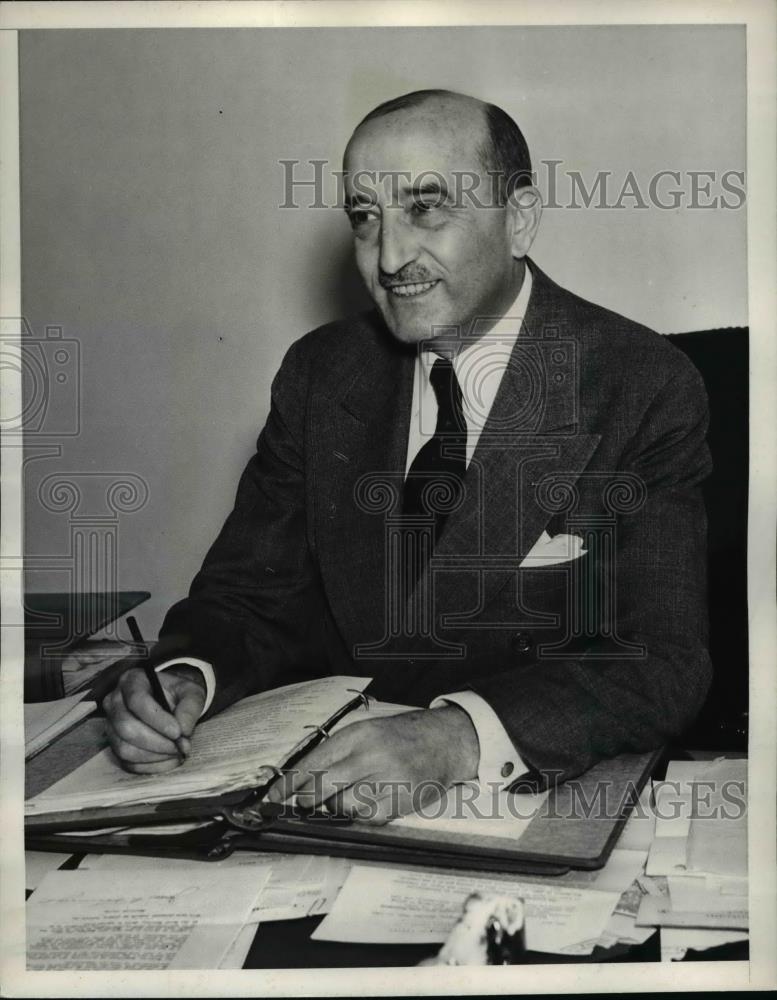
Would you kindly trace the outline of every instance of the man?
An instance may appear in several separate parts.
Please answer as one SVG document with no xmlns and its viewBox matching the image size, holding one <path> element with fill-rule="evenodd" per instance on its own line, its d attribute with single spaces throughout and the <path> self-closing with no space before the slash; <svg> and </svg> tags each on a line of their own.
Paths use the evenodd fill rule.
<svg viewBox="0 0 777 1000">
<path fill-rule="evenodd" d="M 235 507 L 185 599 L 168 613 L 155 656 L 173 713 L 158 708 L 141 669 L 129 669 L 105 702 L 111 745 L 125 767 L 144 774 L 177 766 L 176 738 L 187 748 L 198 720 L 253 692 L 326 673 L 373 676 L 372 691 L 384 699 L 419 706 L 413 713 L 358 723 L 322 743 L 268 794 L 365 816 L 358 788 L 366 782 L 404 782 L 409 792 L 377 794 L 368 818 L 379 823 L 412 807 L 412 791 L 427 782 L 439 788 L 474 777 L 508 786 L 527 773 L 540 783 L 578 775 L 603 757 L 651 749 L 682 732 L 702 704 L 710 676 L 705 623 L 705 517 L 699 484 L 709 470 L 705 396 L 700 377 L 684 357 L 656 334 L 562 290 L 527 257 L 541 217 L 524 136 L 504 111 L 463 95 L 426 90 L 377 107 L 355 130 L 344 156 L 346 208 L 353 231 L 356 262 L 378 311 L 326 326 L 293 343 L 273 383 L 271 413 L 240 483 Z"/>
</svg>

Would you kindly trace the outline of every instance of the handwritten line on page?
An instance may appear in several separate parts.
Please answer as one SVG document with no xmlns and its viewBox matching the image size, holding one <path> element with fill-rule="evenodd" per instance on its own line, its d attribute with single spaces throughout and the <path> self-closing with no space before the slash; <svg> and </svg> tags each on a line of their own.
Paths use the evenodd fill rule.
<svg viewBox="0 0 777 1000">
<path fill-rule="evenodd" d="M 309 733 L 305 727 L 318 725 L 353 698 L 353 690 L 361 691 L 369 684 L 370 678 L 337 676 L 291 685 L 246 698 L 197 728 L 190 757 L 182 766 L 161 776 L 140 776 L 123 771 L 110 749 L 104 750 L 42 793 L 25 803 L 26 815 L 77 810 L 90 807 L 151 803 L 185 797 L 218 794 L 262 783 L 265 766 L 279 766 Z"/>
<path fill-rule="evenodd" d="M 254 871 L 248 879 L 244 870 L 212 871 L 205 864 L 195 880 L 190 871 L 112 872 L 109 879 L 100 871 L 58 871 L 47 874 L 27 904 L 27 968 L 33 970 L 201 969 L 218 967 L 243 925 L 250 921 L 254 903 L 269 875 L 269 868 Z"/>
<path fill-rule="evenodd" d="M 526 947 L 536 951 L 570 954 L 590 954 L 603 932 L 619 898 L 619 893 L 576 888 L 568 888 L 525 882 L 507 882 L 501 878 L 485 878 L 362 866 L 353 867 L 330 913 L 313 933 L 313 939 L 365 943 L 436 943 L 444 941 L 459 917 L 466 897 L 474 891 L 504 894 L 513 892 L 526 902 Z"/>
</svg>

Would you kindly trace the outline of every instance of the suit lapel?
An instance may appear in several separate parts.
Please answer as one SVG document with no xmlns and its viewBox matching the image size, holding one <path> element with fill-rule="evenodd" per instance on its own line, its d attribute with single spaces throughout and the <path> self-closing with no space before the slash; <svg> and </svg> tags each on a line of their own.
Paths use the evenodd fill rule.
<svg viewBox="0 0 777 1000">
<path fill-rule="evenodd" d="M 386 603 L 386 518 L 401 499 L 410 418 L 415 354 L 402 348 L 385 332 L 373 328 L 367 331 L 360 350 L 335 396 L 316 398 L 312 411 L 311 439 L 315 442 L 313 499 L 316 509 L 315 522 L 320 565 L 332 609 L 351 644 L 378 640 L 383 632 Z"/>
</svg>

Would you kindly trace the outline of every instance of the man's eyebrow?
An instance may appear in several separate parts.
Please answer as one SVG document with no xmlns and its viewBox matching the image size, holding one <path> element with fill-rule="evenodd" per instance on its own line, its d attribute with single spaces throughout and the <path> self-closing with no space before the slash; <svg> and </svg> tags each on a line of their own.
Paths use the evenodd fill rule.
<svg viewBox="0 0 777 1000">
<path fill-rule="evenodd" d="M 448 192 L 448 188 L 444 178 L 427 180 L 422 183 L 415 184 L 410 188 L 405 188 L 403 193 L 408 193 L 415 197 L 427 195 L 441 195 L 447 198 Z"/>
</svg>

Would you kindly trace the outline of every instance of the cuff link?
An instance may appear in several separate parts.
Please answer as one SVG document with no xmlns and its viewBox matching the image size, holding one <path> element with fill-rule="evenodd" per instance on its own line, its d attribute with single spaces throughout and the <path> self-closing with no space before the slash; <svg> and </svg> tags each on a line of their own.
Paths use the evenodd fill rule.
<svg viewBox="0 0 777 1000">
<path fill-rule="evenodd" d="M 500 772 L 502 777 L 505 778 L 509 777 L 513 772 L 516 766 L 511 762 L 507 761 L 502 767 Z"/>
</svg>

